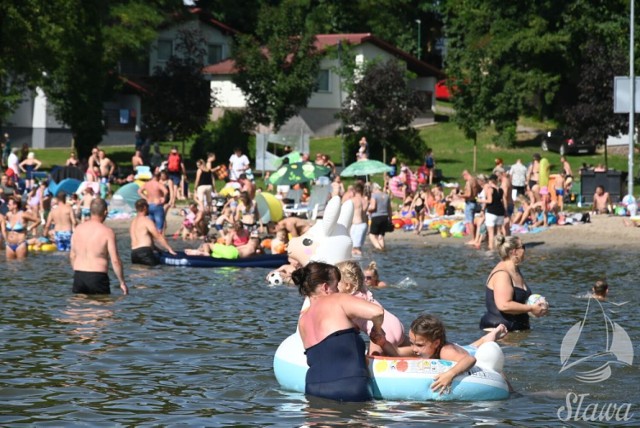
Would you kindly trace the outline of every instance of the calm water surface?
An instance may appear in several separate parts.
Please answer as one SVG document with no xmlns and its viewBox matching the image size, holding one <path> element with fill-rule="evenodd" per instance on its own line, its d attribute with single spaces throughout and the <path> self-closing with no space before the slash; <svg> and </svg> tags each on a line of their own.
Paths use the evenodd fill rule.
<svg viewBox="0 0 640 428">
<path fill-rule="evenodd" d="M 149 269 L 129 265 L 128 237 L 118 237 L 132 294 L 123 298 L 112 274 L 112 296 L 91 298 L 70 293 L 72 273 L 65 254 L 37 254 L 22 262 L 0 262 L 2 305 L 0 327 L 0 426 L 116 426 L 187 425 L 304 426 L 323 425 L 398 426 L 437 424 L 456 426 L 480 425 L 547 426 L 560 424 L 558 409 L 566 405 L 567 393 L 586 394 L 583 406 L 630 403 L 633 415 L 623 424 L 640 427 L 640 397 L 637 366 L 614 365 L 610 379 L 593 385 L 577 381 L 569 371 L 560 374 L 560 347 L 566 331 L 584 317 L 588 299 L 580 298 L 603 272 L 611 283 L 610 301 L 624 305 L 604 304 L 605 313 L 628 332 L 637 356 L 640 326 L 637 255 L 604 251 L 552 251 L 542 245 L 529 248 L 522 270 L 531 288 L 552 303 L 550 316 L 532 320 L 532 331 L 512 334 L 501 344 L 506 357 L 505 370 L 517 393 L 503 402 L 453 403 L 379 401 L 363 404 L 339 404 L 281 390 L 272 373 L 272 357 L 279 343 L 294 331 L 301 298 L 293 288 L 268 288 L 263 280 L 266 269 L 203 269 L 164 267 Z M 438 313 L 447 324 L 449 340 L 469 344 L 481 334 L 477 324 L 484 310 L 484 279 L 498 260 L 493 254 L 457 247 L 412 247 L 393 241 L 387 254 L 365 254 L 363 261 L 377 260 L 384 280 L 396 285 L 375 292 L 376 298 L 407 324 L 420 312 Z M 587 355 L 597 351 L 597 340 L 576 346 L 576 352 Z M 601 311 L 589 312 L 594 328 L 604 325 Z M 565 424 L 584 426 L 572 419 Z"/>
</svg>

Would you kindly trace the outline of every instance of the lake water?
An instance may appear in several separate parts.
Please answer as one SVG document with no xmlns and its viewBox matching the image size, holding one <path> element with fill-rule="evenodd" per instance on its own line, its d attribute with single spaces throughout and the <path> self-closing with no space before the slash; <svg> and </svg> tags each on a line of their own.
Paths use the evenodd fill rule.
<svg viewBox="0 0 640 428">
<path fill-rule="evenodd" d="M 71 294 L 71 271 L 65 254 L 36 254 L 21 262 L 0 262 L 2 305 L 0 318 L 0 425 L 5 426 L 222 426 L 270 426 L 357 425 L 361 426 L 488 425 L 545 426 L 563 424 L 585 426 L 584 411 L 589 405 L 587 418 L 607 405 L 632 406 L 623 425 L 640 426 L 640 397 L 637 366 L 613 365 L 610 379 L 595 384 L 576 381 L 571 370 L 561 373 L 560 350 L 563 338 L 571 326 L 583 319 L 589 299 L 581 298 L 601 274 L 606 274 L 611 287 L 610 303 L 602 304 L 607 315 L 628 333 L 638 355 L 640 325 L 637 253 L 628 254 L 605 251 L 552 251 L 542 245 L 528 249 L 522 270 L 532 291 L 545 295 L 551 304 L 550 316 L 532 320 L 532 331 L 510 334 L 501 345 L 506 356 L 505 371 L 517 392 L 502 402 L 450 403 L 377 401 L 364 404 L 339 404 L 281 390 L 272 373 L 272 358 L 279 343 L 294 331 L 301 299 L 295 288 L 270 288 L 263 282 L 267 269 L 205 269 L 161 267 L 151 269 L 129 266 L 128 237 L 118 236 L 131 294 L 122 297 L 112 274 L 112 295 L 94 298 Z M 484 310 L 484 280 L 497 261 L 497 256 L 460 247 L 412 248 L 408 243 L 390 242 L 388 254 L 364 254 L 367 263 L 372 257 L 378 262 L 384 281 L 402 285 L 375 291 L 375 297 L 407 324 L 422 311 L 439 314 L 448 326 L 448 339 L 464 344 L 480 336 L 478 322 Z M 589 324 L 595 332 L 603 326 L 603 313 L 589 310 Z M 582 356 L 598 351 L 598 338 L 575 347 Z M 577 400 L 567 408 L 567 393 L 570 399 L 585 394 L 579 415 Z"/>
</svg>

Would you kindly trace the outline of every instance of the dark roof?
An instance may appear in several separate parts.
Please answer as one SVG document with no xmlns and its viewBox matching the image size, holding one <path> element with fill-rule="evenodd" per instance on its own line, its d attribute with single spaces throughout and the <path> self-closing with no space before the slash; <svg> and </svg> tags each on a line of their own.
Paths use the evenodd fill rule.
<svg viewBox="0 0 640 428">
<path fill-rule="evenodd" d="M 182 13 L 174 14 L 171 19 L 162 24 L 160 28 L 165 28 L 170 27 L 179 22 L 191 19 L 192 16 L 196 16 L 202 22 L 212 26 L 218 29 L 225 34 L 235 35 L 239 33 L 237 30 L 217 20 L 208 12 L 202 9 L 195 7 L 186 8 L 187 13 Z"/>
<path fill-rule="evenodd" d="M 370 43 L 406 62 L 408 70 L 413 72 L 420 76 L 435 76 L 439 78 L 445 77 L 444 72 L 436 67 L 429 64 L 375 36 L 370 33 L 357 33 L 355 34 L 322 34 L 316 35 L 315 46 L 319 51 L 323 51 L 330 47 L 336 46 L 341 42 L 351 45 L 359 45 L 365 43 Z M 227 59 L 218 63 L 206 66 L 203 70 L 203 73 L 208 74 L 221 75 L 234 74 L 238 72 L 235 63 L 232 59 Z"/>
</svg>

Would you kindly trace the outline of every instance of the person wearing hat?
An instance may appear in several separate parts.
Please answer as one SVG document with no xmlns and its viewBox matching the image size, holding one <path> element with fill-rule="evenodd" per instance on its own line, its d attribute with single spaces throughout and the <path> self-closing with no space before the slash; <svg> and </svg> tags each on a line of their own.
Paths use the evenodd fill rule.
<svg viewBox="0 0 640 428">
<path fill-rule="evenodd" d="M 388 227 L 391 222 L 391 214 L 392 214 L 390 198 L 388 194 L 382 191 L 381 186 L 377 183 L 374 182 L 372 186 L 372 193 L 370 198 L 368 210 L 371 220 L 369 235 L 370 240 L 376 250 L 385 251 L 385 244 L 384 237 Z"/>
</svg>

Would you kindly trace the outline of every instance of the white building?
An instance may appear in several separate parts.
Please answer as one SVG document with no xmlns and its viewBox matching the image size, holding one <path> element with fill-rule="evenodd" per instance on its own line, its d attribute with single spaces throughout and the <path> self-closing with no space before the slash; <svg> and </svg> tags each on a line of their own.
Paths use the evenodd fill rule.
<svg viewBox="0 0 640 428">
<path fill-rule="evenodd" d="M 301 133 L 319 136 L 334 135 L 340 124 L 335 116 L 339 111 L 343 102 L 348 96 L 340 77 L 335 71 L 339 65 L 337 59 L 328 56 L 321 60 L 318 81 L 318 88 L 309 99 L 307 107 L 301 109 L 298 116 L 291 119 L 281 129 L 281 133 L 301 134 Z M 369 33 L 361 34 L 332 34 L 316 36 L 316 48 L 321 52 L 330 47 L 335 47 L 340 43 L 351 46 L 348 50 L 349 54 L 354 56 L 356 67 L 374 59 L 384 61 L 394 58 L 404 63 L 407 69 L 417 76 L 409 83 L 414 89 L 426 92 L 433 105 L 436 82 L 443 77 L 442 71 L 389 44 Z M 246 106 L 245 96 L 232 80 L 236 71 L 234 60 L 228 59 L 206 67 L 203 72 L 211 75 L 211 87 L 217 98 L 217 105 L 214 109 L 213 117 L 217 118 L 227 109 L 238 109 Z M 426 111 L 422 120 L 432 118 L 431 111 Z"/>
</svg>

